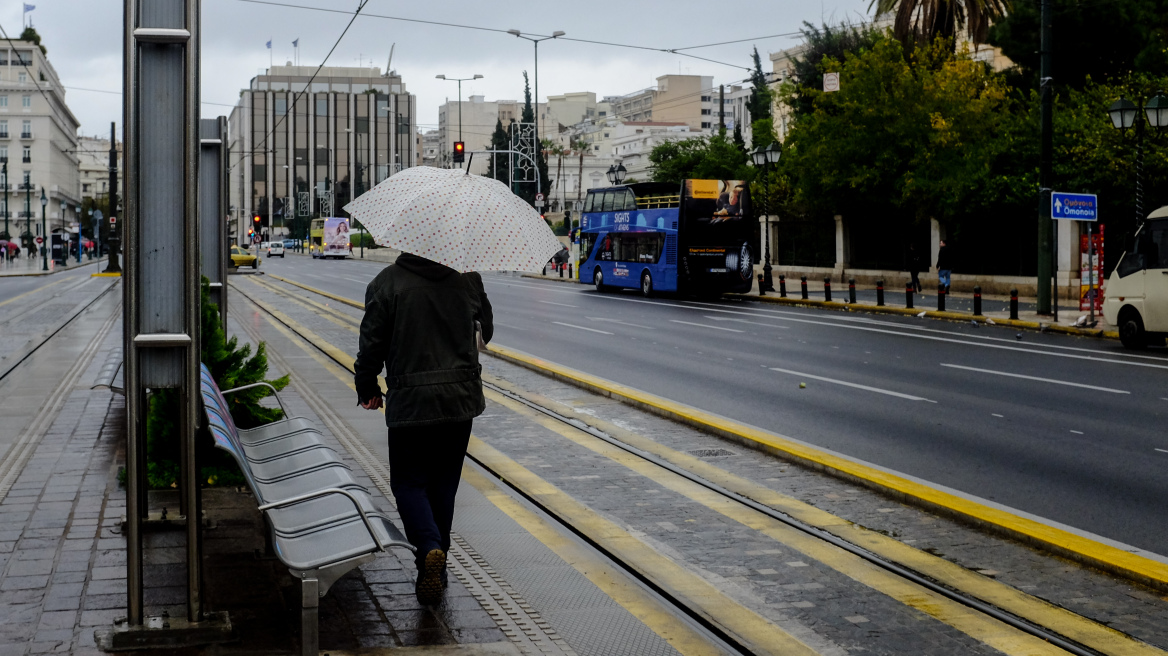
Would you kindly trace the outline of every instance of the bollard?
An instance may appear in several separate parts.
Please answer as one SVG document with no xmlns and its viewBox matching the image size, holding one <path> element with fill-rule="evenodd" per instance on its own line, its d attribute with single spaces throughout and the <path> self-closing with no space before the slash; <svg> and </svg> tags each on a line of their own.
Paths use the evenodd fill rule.
<svg viewBox="0 0 1168 656">
<path fill-rule="evenodd" d="M 565 269 L 565 264 L 560 263 L 562 264 L 557 264 L 557 268 L 559 273 L 559 277 L 562 279 L 564 277 Z"/>
<path fill-rule="evenodd" d="M 831 292 L 831 288 L 830 277 L 824 277 L 824 286 L 825 302 L 832 302 Z"/>
<path fill-rule="evenodd" d="M 572 262 L 568 262 L 568 278 L 572 278 L 574 277 L 573 272 L 573 266 Z"/>
<path fill-rule="evenodd" d="M 546 271 L 547 265 L 546 262 L 543 266 L 542 272 L 541 275 L 546 276 Z"/>
<path fill-rule="evenodd" d="M 758 286 L 758 290 L 759 296 L 765 296 L 764 281 L 764 275 L 761 273 L 757 275 Z"/>
<path fill-rule="evenodd" d="M 1018 312 L 1018 291 L 1016 288 L 1011 290 L 1010 307 L 1010 320 L 1018 320 L 1019 317 Z"/>
<path fill-rule="evenodd" d="M 787 296 L 785 277 L 785 275 L 779 275 L 780 295 L 781 298 L 786 298 Z"/>
<path fill-rule="evenodd" d="M 855 281 L 852 277 L 849 281 L 849 304 L 856 304 L 856 296 Z"/>
<path fill-rule="evenodd" d="M 906 283 L 906 287 L 905 291 L 906 295 L 906 309 L 914 309 L 914 289 L 911 283 Z"/>
<path fill-rule="evenodd" d="M 877 295 L 877 306 L 884 306 L 884 280 L 878 280 L 876 289 Z"/>
<path fill-rule="evenodd" d="M 943 285 L 938 285 L 938 294 L 937 307 L 938 311 L 945 311 L 945 305 L 946 287 Z"/>
<path fill-rule="evenodd" d="M 807 276 L 801 276 L 801 296 L 803 300 L 807 300 L 808 298 Z"/>
<path fill-rule="evenodd" d="M 981 290 L 980 286 L 974 286 L 973 307 L 973 315 L 982 316 L 982 305 Z"/>
</svg>

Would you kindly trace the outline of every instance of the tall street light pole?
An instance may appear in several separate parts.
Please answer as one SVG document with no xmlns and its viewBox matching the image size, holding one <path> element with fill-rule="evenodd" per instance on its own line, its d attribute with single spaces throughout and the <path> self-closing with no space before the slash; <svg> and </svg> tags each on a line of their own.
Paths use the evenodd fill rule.
<svg viewBox="0 0 1168 656">
<path fill-rule="evenodd" d="M 5 157 L 0 165 L 0 186 L 3 186 L 4 192 L 4 200 L 3 209 L 5 222 L 5 226 L 4 230 L 5 238 L 10 240 L 11 236 L 9 230 L 9 208 L 8 201 L 9 195 L 7 177 L 7 158 Z"/>
<path fill-rule="evenodd" d="M 1052 182 L 1053 121 L 1052 56 L 1052 17 L 1050 9 L 1050 0 L 1041 0 L 1040 17 L 1040 172 L 1039 177 L 1040 193 L 1037 230 L 1038 244 L 1036 281 L 1037 293 L 1037 310 L 1040 315 L 1051 314 L 1054 239 L 1054 222 L 1050 214 L 1050 197 Z"/>
<path fill-rule="evenodd" d="M 535 132 L 537 155 L 536 167 L 542 156 L 542 143 L 541 134 L 539 128 L 539 112 L 538 107 L 539 103 L 538 80 L 538 46 L 539 42 L 557 38 L 566 34 L 564 31 L 554 31 L 551 36 L 539 38 L 524 36 L 520 30 L 512 29 L 507 32 L 516 37 L 531 41 L 534 45 L 534 96 L 533 112 L 535 127 Z M 537 189 L 537 193 L 542 193 L 543 189 Z"/>
<path fill-rule="evenodd" d="M 50 244 L 47 231 L 46 215 L 46 211 L 48 200 L 42 185 L 40 202 L 42 209 L 42 221 L 41 230 L 43 241 L 41 247 L 42 260 L 43 266 L 42 271 L 46 272 L 49 270 L 47 262 L 48 247 Z"/>
<path fill-rule="evenodd" d="M 462 132 L 461 99 L 461 81 L 471 81 L 484 78 L 481 74 L 475 74 L 470 78 L 450 78 L 442 74 L 440 74 L 435 77 L 438 79 L 457 82 L 458 88 L 458 123 L 459 127 L 458 134 L 459 136 L 458 141 L 463 142 Z"/>
<path fill-rule="evenodd" d="M 115 124 L 111 121 L 111 132 L 109 162 L 109 184 L 108 207 L 110 225 L 109 236 L 107 240 L 109 253 L 108 265 L 104 273 L 121 273 L 119 255 L 120 240 L 117 230 L 118 198 L 117 157 Z"/>
<path fill-rule="evenodd" d="M 771 240 L 769 202 L 769 178 L 768 174 L 771 166 L 777 164 L 781 156 L 781 148 L 777 141 L 765 147 L 760 146 L 751 153 L 755 166 L 762 169 L 764 181 L 764 191 L 763 208 L 765 219 L 765 249 L 764 278 L 760 288 L 760 295 L 767 291 L 773 291 L 772 262 L 770 244 Z"/>
</svg>

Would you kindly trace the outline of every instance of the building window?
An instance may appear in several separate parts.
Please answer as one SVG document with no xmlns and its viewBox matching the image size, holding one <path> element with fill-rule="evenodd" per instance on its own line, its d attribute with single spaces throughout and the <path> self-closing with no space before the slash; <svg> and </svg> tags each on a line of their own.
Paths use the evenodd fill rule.
<svg viewBox="0 0 1168 656">
<path fill-rule="evenodd" d="M 25 188 L 29 188 L 31 184 L 31 171 L 23 171 L 23 184 Z"/>
<path fill-rule="evenodd" d="M 8 151 L 7 146 L 0 146 L 0 162 L 6 163 L 8 159 Z"/>
<path fill-rule="evenodd" d="M 32 137 L 31 120 L 22 120 L 22 128 L 21 137 L 26 139 Z"/>
<path fill-rule="evenodd" d="M 712 126 L 711 122 L 702 122 L 701 125 L 702 128 L 705 129 L 711 128 Z"/>
<path fill-rule="evenodd" d="M 24 94 L 22 97 L 22 108 L 31 108 L 31 94 Z"/>
<path fill-rule="evenodd" d="M 701 102 L 711 102 L 713 97 L 709 96 L 701 96 Z"/>
<path fill-rule="evenodd" d="M 8 138 L 8 120 L 0 120 L 0 138 Z"/>
<path fill-rule="evenodd" d="M 318 97 L 316 100 L 316 116 L 321 116 L 319 117 L 327 116 L 327 99 Z"/>
<path fill-rule="evenodd" d="M 8 108 L 8 98 L 7 94 L 2 94 L 4 95 L 0 95 L 0 108 Z"/>
<path fill-rule="evenodd" d="M 275 98 L 274 109 L 275 116 L 284 116 L 287 112 L 287 99 L 282 97 Z"/>
<path fill-rule="evenodd" d="M 702 109 L 701 112 L 702 115 L 711 115 L 711 110 L 709 109 Z"/>
<path fill-rule="evenodd" d="M 18 82 L 22 84 L 27 82 L 27 74 L 24 72 L 20 72 L 18 75 Z"/>
<path fill-rule="evenodd" d="M 31 163 L 31 147 L 25 146 L 22 150 L 22 163 Z"/>
<path fill-rule="evenodd" d="M 90 190 L 90 184 L 84 184 L 82 185 L 83 189 L 82 188 L 83 193 L 88 193 Z"/>
</svg>

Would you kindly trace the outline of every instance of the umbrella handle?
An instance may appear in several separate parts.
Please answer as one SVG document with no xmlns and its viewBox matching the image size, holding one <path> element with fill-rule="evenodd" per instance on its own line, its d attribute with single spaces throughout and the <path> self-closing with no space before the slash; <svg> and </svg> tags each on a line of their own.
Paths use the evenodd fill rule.
<svg viewBox="0 0 1168 656">
<path fill-rule="evenodd" d="M 473 158 L 474 150 L 469 153 L 470 156 L 467 162 L 466 167 L 466 175 L 469 175 L 470 169 L 470 165 L 473 160 Z"/>
</svg>

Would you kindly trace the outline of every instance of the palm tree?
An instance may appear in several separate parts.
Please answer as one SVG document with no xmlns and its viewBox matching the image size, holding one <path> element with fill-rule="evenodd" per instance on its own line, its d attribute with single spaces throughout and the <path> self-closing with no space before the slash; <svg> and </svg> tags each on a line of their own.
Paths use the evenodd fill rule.
<svg viewBox="0 0 1168 656">
<path fill-rule="evenodd" d="M 589 144 L 586 140 L 580 139 L 571 144 L 571 147 L 576 150 L 579 156 L 579 171 L 577 195 L 577 203 L 582 202 L 583 186 L 583 169 L 585 153 L 589 146 Z"/>
<path fill-rule="evenodd" d="M 1006 15 L 1012 8 L 1012 0 L 871 0 L 869 9 L 875 8 L 877 15 L 895 11 L 894 36 L 905 44 L 915 41 L 929 42 L 939 36 L 954 40 L 963 27 L 973 44 L 985 43 L 991 22 Z"/>
</svg>

